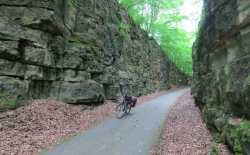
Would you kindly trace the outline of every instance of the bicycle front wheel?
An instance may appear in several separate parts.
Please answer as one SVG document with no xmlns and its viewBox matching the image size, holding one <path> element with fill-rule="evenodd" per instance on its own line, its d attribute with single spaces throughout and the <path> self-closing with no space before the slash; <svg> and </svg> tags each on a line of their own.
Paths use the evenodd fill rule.
<svg viewBox="0 0 250 155">
<path fill-rule="evenodd" d="M 127 115 L 130 111 L 131 109 L 131 104 L 130 103 L 126 103 L 126 110 L 125 111 Z"/>
<path fill-rule="evenodd" d="M 118 105 L 115 110 L 116 119 L 117 118 L 122 118 L 124 115 L 126 111 L 126 109 L 125 104 L 122 103 L 118 104 Z"/>
</svg>

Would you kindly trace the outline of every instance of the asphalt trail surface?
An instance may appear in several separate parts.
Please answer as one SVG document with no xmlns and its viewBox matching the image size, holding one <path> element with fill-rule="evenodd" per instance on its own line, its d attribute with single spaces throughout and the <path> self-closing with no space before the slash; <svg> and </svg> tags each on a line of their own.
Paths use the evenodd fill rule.
<svg viewBox="0 0 250 155">
<path fill-rule="evenodd" d="M 191 90 L 188 88 L 172 92 L 159 97 L 148 102 L 131 109 L 131 114 L 126 115 L 120 119 L 112 118 L 100 123 L 92 128 L 87 130 L 68 140 L 59 144 L 52 148 L 42 153 L 42 155 L 147 155 L 159 136 L 161 127 L 164 123 L 169 109 L 173 103 L 177 100 L 179 96 L 185 92 Z"/>
</svg>

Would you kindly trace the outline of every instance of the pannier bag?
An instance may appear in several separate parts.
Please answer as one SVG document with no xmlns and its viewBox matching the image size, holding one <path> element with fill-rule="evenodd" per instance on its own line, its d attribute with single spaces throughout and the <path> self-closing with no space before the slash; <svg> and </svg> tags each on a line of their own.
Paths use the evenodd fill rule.
<svg viewBox="0 0 250 155">
<path fill-rule="evenodd" d="M 137 102 L 137 98 L 133 97 L 131 99 L 131 107 L 135 107 L 135 106 Z"/>
</svg>

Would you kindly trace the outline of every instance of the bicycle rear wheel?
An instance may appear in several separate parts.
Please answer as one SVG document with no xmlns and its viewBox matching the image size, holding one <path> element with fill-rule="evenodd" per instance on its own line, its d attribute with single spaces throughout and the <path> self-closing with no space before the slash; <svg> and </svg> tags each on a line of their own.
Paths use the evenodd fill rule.
<svg viewBox="0 0 250 155">
<path fill-rule="evenodd" d="M 118 104 L 115 110 L 116 119 L 117 118 L 122 118 L 124 115 L 126 111 L 126 108 L 124 103 L 119 103 L 121 104 Z"/>
</svg>

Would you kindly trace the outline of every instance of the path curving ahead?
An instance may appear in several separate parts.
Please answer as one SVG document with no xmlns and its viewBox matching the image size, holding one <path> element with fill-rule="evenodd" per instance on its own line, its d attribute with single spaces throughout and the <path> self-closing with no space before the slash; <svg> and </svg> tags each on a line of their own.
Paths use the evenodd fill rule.
<svg viewBox="0 0 250 155">
<path fill-rule="evenodd" d="M 86 131 L 81 133 L 74 137 L 42 153 L 42 155 L 147 155 L 152 147 L 156 141 L 160 133 L 161 127 L 166 119 L 166 116 L 171 105 L 177 100 L 179 96 L 185 92 L 191 90 L 188 88 L 169 93 L 152 100 L 146 103 L 136 107 L 131 110 L 131 114 L 127 115 L 120 119 L 114 118 L 109 119 L 97 125 Z"/>
</svg>

